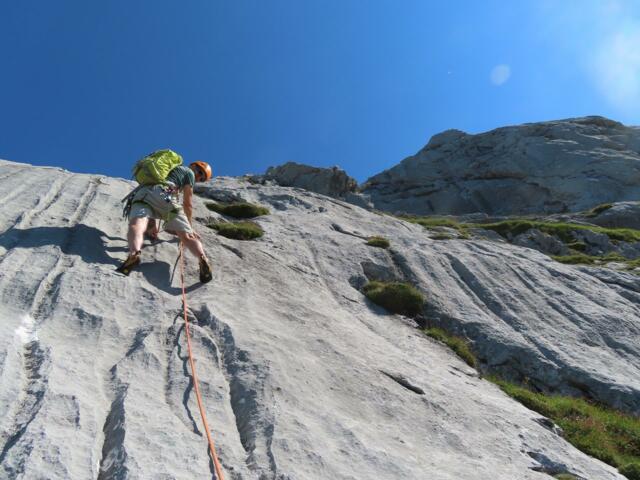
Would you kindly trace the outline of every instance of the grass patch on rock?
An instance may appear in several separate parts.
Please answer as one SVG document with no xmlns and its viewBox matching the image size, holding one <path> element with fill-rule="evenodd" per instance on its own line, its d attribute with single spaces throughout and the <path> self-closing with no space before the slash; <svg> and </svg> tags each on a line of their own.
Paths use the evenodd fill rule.
<svg viewBox="0 0 640 480">
<path fill-rule="evenodd" d="M 510 396 L 531 409 L 552 420 L 563 429 L 565 438 L 580 450 L 613 466 L 619 468 L 621 473 L 631 480 L 640 480 L 640 418 L 635 417 L 604 406 L 596 405 L 581 399 L 571 397 L 546 395 L 505 381 L 493 378 L 492 381 Z"/>
<path fill-rule="evenodd" d="M 384 237 L 380 236 L 372 236 L 367 240 L 366 244 L 370 246 L 386 249 L 390 247 L 390 241 Z"/>
<path fill-rule="evenodd" d="M 397 218 L 420 225 L 429 230 L 434 230 L 439 232 L 436 235 L 431 237 L 432 239 L 443 240 L 457 238 L 443 230 L 445 227 L 457 231 L 459 239 L 467 239 L 471 238 L 469 231 L 469 227 L 476 227 L 472 224 L 461 223 L 455 219 L 451 218 L 434 216 L 421 216 L 403 215 Z"/>
<path fill-rule="evenodd" d="M 588 265 L 596 264 L 599 257 L 595 256 L 591 256 L 586 254 L 579 253 L 579 254 L 568 255 L 556 256 L 552 256 L 553 259 L 561 263 L 573 265 L 581 264 Z"/>
<path fill-rule="evenodd" d="M 630 480 L 640 480 L 640 462 L 636 462 L 638 463 L 633 463 L 623 466 L 619 468 L 619 472 Z"/>
<path fill-rule="evenodd" d="M 571 255 L 559 256 L 552 256 L 553 259 L 561 263 L 576 265 L 605 265 L 609 263 L 618 263 L 623 265 L 621 270 L 629 271 L 633 271 L 640 268 L 640 258 L 636 259 L 629 259 L 615 252 L 611 252 L 601 256 L 594 256 L 581 253 Z"/>
<path fill-rule="evenodd" d="M 456 238 L 452 235 L 444 232 L 440 232 L 430 236 L 431 240 L 450 240 Z"/>
<path fill-rule="evenodd" d="M 579 224 L 562 222 L 549 222 L 521 219 L 513 219 L 495 223 L 481 224 L 475 224 L 476 227 L 495 231 L 507 239 L 512 238 L 531 229 L 537 229 L 550 235 L 554 235 L 559 238 L 565 243 L 570 243 L 575 242 L 573 232 L 577 230 L 589 230 L 595 233 L 605 234 L 612 240 L 617 240 L 627 242 L 633 242 L 640 241 L 640 230 L 624 228 L 609 228 Z"/>
<path fill-rule="evenodd" d="M 613 207 L 613 204 L 609 203 L 604 203 L 606 204 L 601 204 L 595 207 L 588 211 L 585 215 L 587 217 L 593 217 L 597 216 L 601 213 Z"/>
<path fill-rule="evenodd" d="M 454 352 L 470 366 L 477 369 L 477 361 L 475 355 L 473 354 L 469 345 L 464 339 L 450 334 L 441 328 L 433 327 L 424 330 L 424 333 L 430 337 L 449 346 Z"/>
<path fill-rule="evenodd" d="M 248 222 L 214 222 L 207 225 L 208 227 L 216 230 L 221 235 L 228 238 L 240 240 L 250 240 L 258 238 L 262 236 L 264 232 L 260 226 L 253 222 Z"/>
<path fill-rule="evenodd" d="M 210 210 L 228 216 L 236 218 L 247 219 L 269 214 L 268 208 L 250 203 L 246 202 L 221 203 L 209 202 L 205 206 Z"/>
<path fill-rule="evenodd" d="M 426 228 L 443 227 L 447 227 L 457 229 L 465 228 L 463 224 L 454 219 L 444 217 L 430 216 L 423 216 L 425 217 L 417 216 L 403 215 L 399 217 L 403 219 L 403 220 L 421 225 Z"/>
<path fill-rule="evenodd" d="M 587 250 L 587 245 L 585 242 L 579 241 L 575 241 L 566 244 L 568 248 L 579 252 L 583 252 Z"/>
<path fill-rule="evenodd" d="M 406 283 L 398 282 L 390 282 L 372 281 L 363 286 L 363 292 L 371 301 L 384 308 L 390 312 L 407 316 L 412 317 L 422 312 L 425 300 L 421 292 L 411 285 Z"/>
</svg>

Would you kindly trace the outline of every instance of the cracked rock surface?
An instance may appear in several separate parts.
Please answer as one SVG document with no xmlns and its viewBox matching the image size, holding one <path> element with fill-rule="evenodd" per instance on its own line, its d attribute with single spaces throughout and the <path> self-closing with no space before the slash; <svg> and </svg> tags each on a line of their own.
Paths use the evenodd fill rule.
<svg viewBox="0 0 640 480">
<path fill-rule="evenodd" d="M 488 241 L 431 241 L 421 227 L 376 214 L 322 195 L 283 187 L 254 185 L 231 178 L 220 178 L 197 189 L 203 197 L 229 196 L 269 206 L 271 213 L 256 220 L 266 232 L 260 240 L 243 242 L 224 238 L 203 226 L 198 227 L 213 267 L 213 281 L 203 286 L 197 282 L 197 262 L 188 256 L 186 276 L 193 345 L 206 411 L 226 477 L 233 480 L 356 479 L 545 479 L 562 472 L 589 479 L 623 479 L 614 469 L 585 455 L 566 443 L 552 424 L 505 395 L 442 345 L 423 335 L 410 320 L 388 313 L 367 301 L 358 289 L 370 277 L 384 275 L 413 282 L 427 297 L 426 317 L 468 335 L 485 363 L 558 389 L 585 389 L 599 399 L 637 411 L 640 391 L 638 284 L 629 275 L 563 266 L 532 250 Z M 0 479 L 189 479 L 214 477 L 196 404 L 187 357 L 178 274 L 173 275 L 179 245 L 166 233 L 143 250 L 143 264 L 126 278 L 114 270 L 126 254 L 126 224 L 121 218 L 121 198 L 133 187 L 130 181 L 0 161 L 0 329 Z M 391 240 L 390 251 L 366 246 L 366 237 L 380 234 Z M 212 216 L 202 198 L 195 198 L 195 218 Z"/>
<path fill-rule="evenodd" d="M 457 130 L 449 130 L 434 136 L 422 150 L 393 167 L 368 179 L 362 187 L 362 193 L 369 196 L 375 208 L 380 210 L 424 215 L 439 214 L 460 215 L 477 212 L 493 215 L 556 213 L 582 211 L 602 203 L 639 199 L 640 195 L 640 127 L 628 127 L 606 118 L 593 116 L 499 128 L 473 136 Z"/>
</svg>

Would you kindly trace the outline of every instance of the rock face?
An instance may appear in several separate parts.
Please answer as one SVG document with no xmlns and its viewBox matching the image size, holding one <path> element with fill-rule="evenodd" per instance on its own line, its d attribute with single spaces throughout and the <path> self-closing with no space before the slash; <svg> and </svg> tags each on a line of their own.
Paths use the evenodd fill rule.
<svg viewBox="0 0 640 480">
<path fill-rule="evenodd" d="M 457 130 L 450 130 L 434 136 L 421 151 L 392 168 L 368 179 L 361 191 L 370 196 L 375 208 L 386 211 L 428 215 L 433 214 L 462 214 L 482 212 L 492 215 L 555 213 L 584 210 L 605 202 L 633 200 L 640 198 L 640 127 L 631 127 L 600 117 L 584 117 L 501 128 L 473 136 Z"/>
<path fill-rule="evenodd" d="M 504 239 L 514 244 L 535 249 L 545 254 L 563 256 L 581 254 L 599 257 L 609 255 L 609 261 L 617 261 L 623 257 L 628 260 L 640 259 L 640 242 L 632 238 L 620 238 L 620 234 L 626 233 L 615 229 L 631 229 L 640 230 L 640 204 L 636 202 L 621 202 L 600 205 L 589 211 L 566 214 L 556 214 L 545 216 L 477 218 L 470 216 L 450 217 L 472 228 L 475 223 L 479 228 L 474 230 L 474 238 L 488 233 L 482 230 L 484 224 L 511 222 L 539 222 L 548 226 L 559 223 L 564 225 L 564 236 L 557 233 L 543 232 L 533 226 L 525 231 L 518 227 L 518 234 L 507 232 Z M 608 231 L 598 227 L 615 230 Z M 576 228 L 571 228 L 569 224 L 573 224 Z"/>
<path fill-rule="evenodd" d="M 593 217 L 588 219 L 590 222 L 603 227 L 616 228 L 627 228 L 640 229 L 640 202 L 620 202 L 612 204 L 610 208 L 606 208 Z"/>
<path fill-rule="evenodd" d="M 268 168 L 264 176 L 264 180 L 274 180 L 278 185 L 302 188 L 314 192 L 333 197 L 345 197 L 347 194 L 355 192 L 358 183 L 352 178 L 347 175 L 345 171 L 337 167 L 327 168 L 321 168 L 300 164 L 293 162 L 288 162 L 282 165 Z"/>
<path fill-rule="evenodd" d="M 559 239 L 552 235 L 547 234 L 537 229 L 530 229 L 530 230 L 516 236 L 511 240 L 513 244 L 534 249 L 550 255 L 567 255 L 570 253 L 570 249 Z"/>
<path fill-rule="evenodd" d="M 270 207 L 271 213 L 256 220 L 266 232 L 258 241 L 227 240 L 201 225 L 198 229 L 215 269 L 212 283 L 199 285 L 194 258 L 187 258 L 187 292 L 196 361 L 206 410 L 226 476 L 230 479 L 318 479 L 543 480 L 564 472 L 585 479 L 624 479 L 616 470 L 579 452 L 558 435 L 557 429 L 486 381 L 441 344 L 426 337 L 409 319 L 389 314 L 366 299 L 357 287 L 376 276 L 409 280 L 428 297 L 424 317 L 470 338 L 485 367 L 557 391 L 576 391 L 636 413 L 640 412 L 640 280 L 632 275 L 597 269 L 579 269 L 556 263 L 534 250 L 488 241 L 432 241 L 422 227 L 377 214 L 322 195 L 279 186 L 255 185 L 224 177 L 197 189 L 202 196 L 242 199 Z M 10 479 L 160 479 L 213 478 L 187 360 L 178 275 L 172 275 L 179 246 L 165 232 L 158 243 L 144 247 L 142 266 L 126 278 L 114 270 L 125 254 L 126 226 L 120 216 L 120 200 L 133 186 L 126 181 L 0 161 L 0 330 L 0 477 Z M 392 242 L 389 251 L 366 246 L 365 237 L 382 234 Z M 196 197 L 194 215 L 202 221 L 213 214 Z"/>
</svg>

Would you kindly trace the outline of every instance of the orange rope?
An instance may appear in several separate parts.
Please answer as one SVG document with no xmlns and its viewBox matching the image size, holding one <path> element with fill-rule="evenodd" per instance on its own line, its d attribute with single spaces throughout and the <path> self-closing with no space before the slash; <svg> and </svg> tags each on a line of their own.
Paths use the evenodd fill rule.
<svg viewBox="0 0 640 480">
<path fill-rule="evenodd" d="M 183 310 L 188 350 L 189 359 L 197 401 L 208 442 L 210 452 L 215 468 L 217 480 L 224 480 L 221 466 L 216 453 L 214 444 L 206 417 L 200 392 L 199 385 L 192 353 L 190 334 L 190 325 L 188 319 L 184 275 L 184 265 L 183 244 L 181 240 L 180 245 L 180 268 L 183 308 Z"/>
</svg>

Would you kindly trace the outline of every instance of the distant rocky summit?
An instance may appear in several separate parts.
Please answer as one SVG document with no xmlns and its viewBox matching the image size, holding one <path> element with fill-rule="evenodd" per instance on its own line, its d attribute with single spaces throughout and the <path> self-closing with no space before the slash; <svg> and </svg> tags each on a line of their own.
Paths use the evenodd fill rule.
<svg viewBox="0 0 640 480">
<path fill-rule="evenodd" d="M 458 130 L 448 130 L 433 137 L 423 149 L 394 167 L 368 179 L 361 188 L 362 194 L 368 195 L 377 210 L 424 215 L 440 214 L 457 215 L 481 212 L 491 215 L 507 215 L 537 213 L 560 213 L 586 210 L 599 204 L 640 199 L 640 127 L 630 127 L 602 117 L 592 116 L 499 128 L 482 134 L 470 135 Z"/>
<path fill-rule="evenodd" d="M 310 191 L 334 197 L 342 197 L 351 192 L 355 191 L 358 183 L 343 170 L 336 166 L 329 168 L 322 168 L 310 166 L 293 162 L 288 162 L 282 165 L 268 168 L 264 176 L 264 180 L 274 180 L 278 185 L 302 188 Z"/>
<path fill-rule="evenodd" d="M 269 167 L 264 175 L 253 175 L 248 177 L 251 182 L 260 184 L 271 183 L 286 187 L 298 188 L 340 199 L 367 209 L 374 208 L 368 197 L 357 192 L 357 181 L 351 177 L 343 170 L 336 166 L 325 168 L 311 166 L 294 162 L 288 162 L 279 166 Z"/>
</svg>

